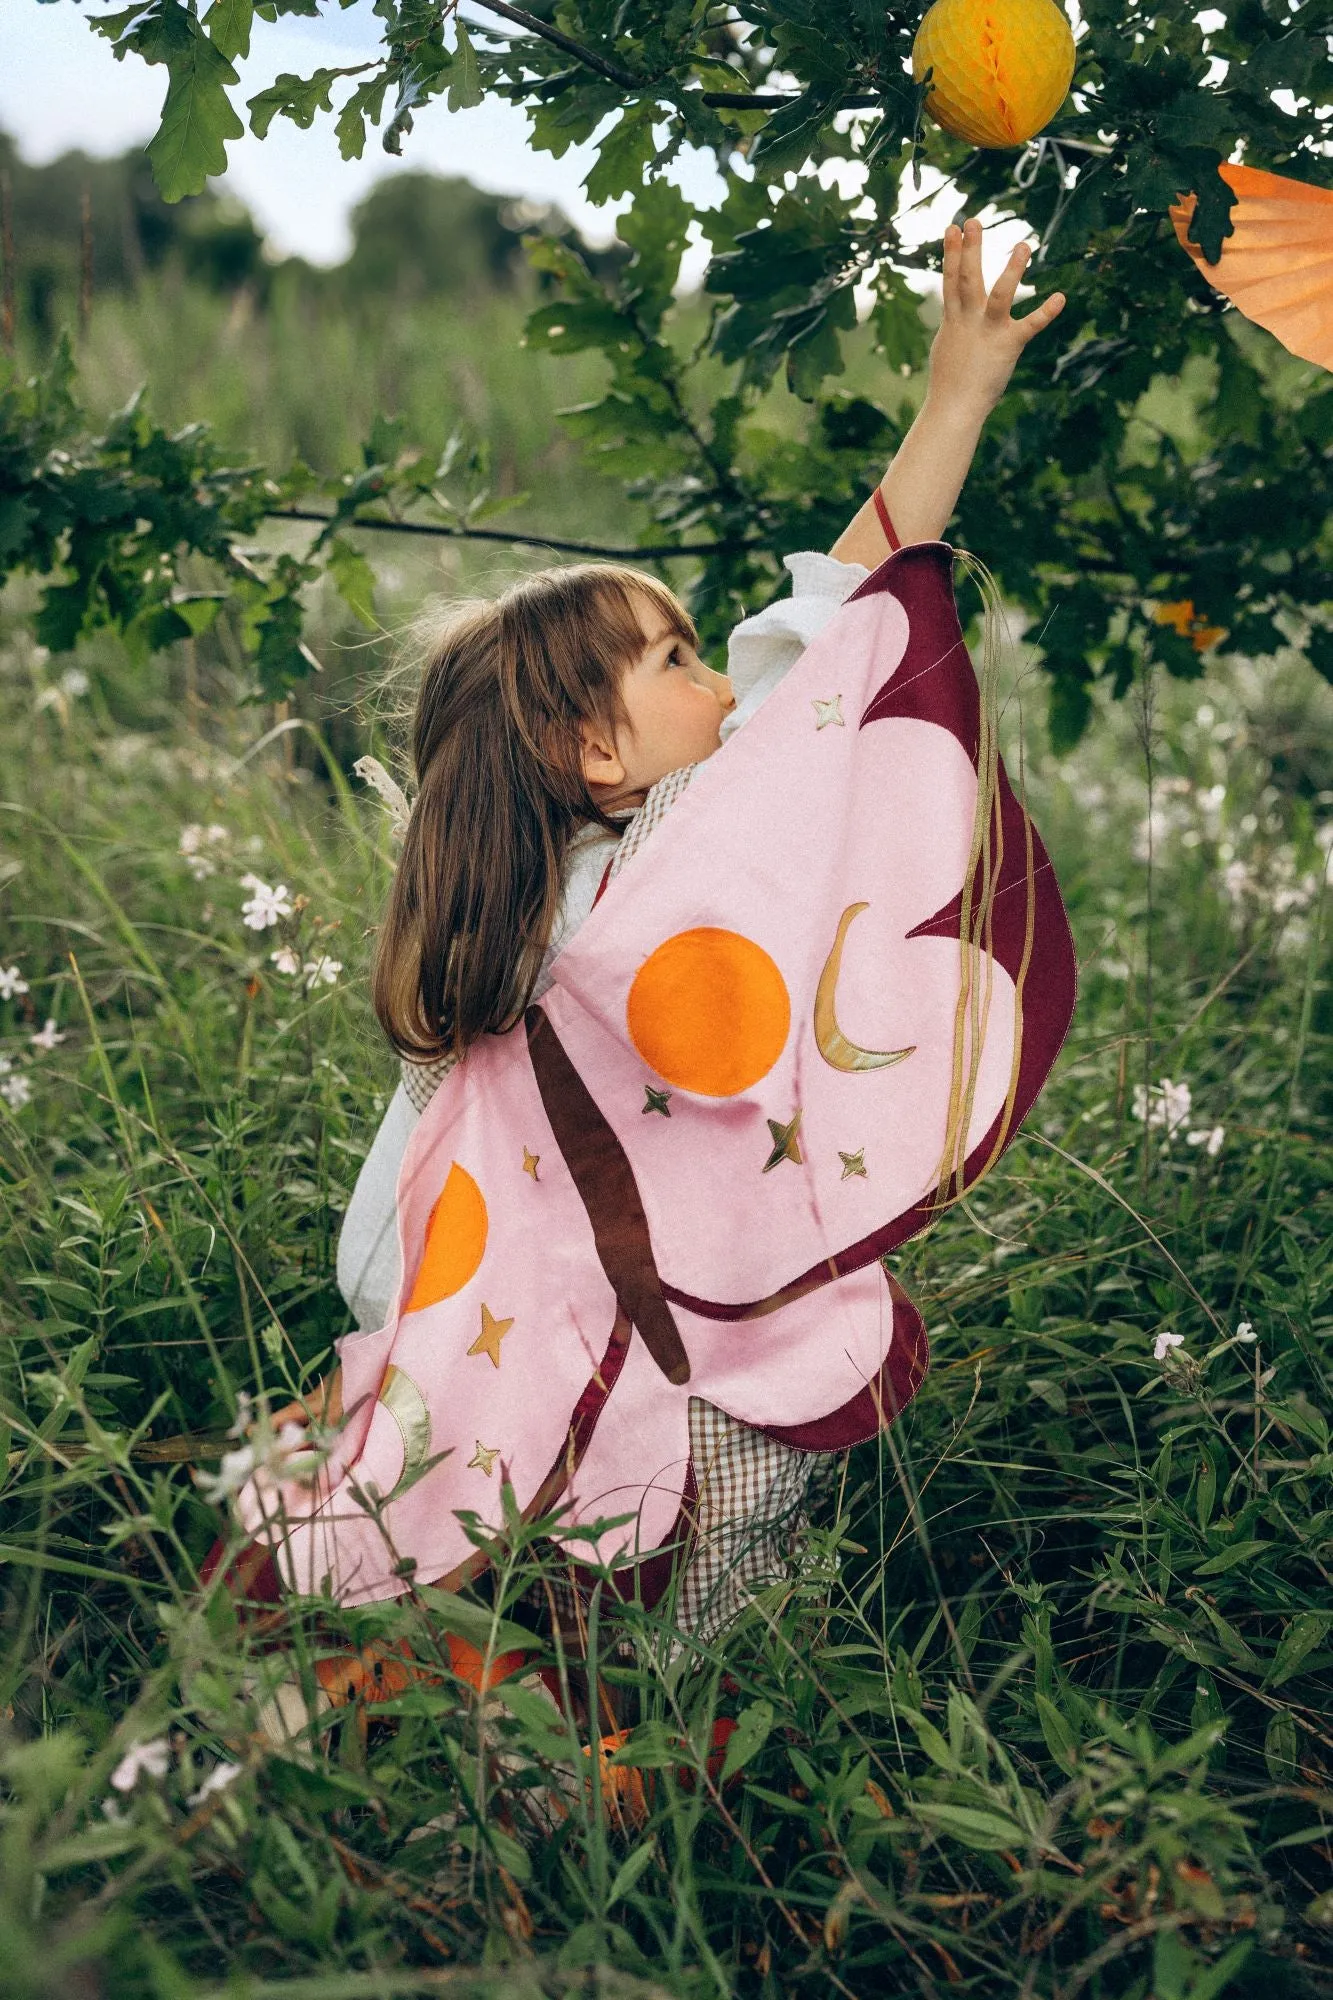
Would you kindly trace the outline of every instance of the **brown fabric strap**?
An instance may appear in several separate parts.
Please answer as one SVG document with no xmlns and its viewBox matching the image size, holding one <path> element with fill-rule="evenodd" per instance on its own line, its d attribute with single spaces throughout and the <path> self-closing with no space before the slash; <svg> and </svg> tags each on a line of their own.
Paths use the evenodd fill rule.
<svg viewBox="0 0 1333 2000">
<path fill-rule="evenodd" d="M 690 1378 L 689 1358 L 661 1286 L 646 1216 L 627 1154 L 578 1074 L 544 1011 L 534 1004 L 525 1015 L 530 1057 L 549 1123 L 590 1219 L 600 1261 L 618 1300 L 664 1375 L 676 1386 Z"/>
<path fill-rule="evenodd" d="M 874 489 L 873 500 L 879 521 L 891 551 L 896 553 L 902 546 L 893 524 L 880 485 Z"/>
</svg>

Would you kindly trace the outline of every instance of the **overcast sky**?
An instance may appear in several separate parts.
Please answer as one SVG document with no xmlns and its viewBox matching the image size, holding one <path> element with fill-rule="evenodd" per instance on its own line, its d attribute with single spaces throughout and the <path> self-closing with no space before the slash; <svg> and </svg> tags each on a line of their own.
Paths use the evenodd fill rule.
<svg viewBox="0 0 1333 2000">
<path fill-rule="evenodd" d="M 419 113 L 400 160 L 385 154 L 372 128 L 362 160 L 341 161 L 329 117 L 320 117 L 308 132 L 278 118 L 262 144 L 249 135 L 230 146 L 226 186 L 244 200 L 278 252 L 296 253 L 318 262 L 338 262 L 349 248 L 348 215 L 373 182 L 390 172 L 415 169 L 462 175 L 486 190 L 558 203 L 592 240 L 606 240 L 613 231 L 614 208 L 593 209 L 580 185 L 594 157 L 588 147 L 571 148 L 559 161 L 528 146 L 524 114 L 496 100 L 457 114 L 438 99 Z M 165 89 L 166 71 L 131 56 L 118 64 L 107 42 L 91 30 L 88 15 L 115 11 L 122 1 L 0 0 L 0 126 L 15 138 L 25 159 L 39 165 L 75 147 L 105 157 L 145 143 L 156 126 Z M 287 17 L 272 25 L 256 20 L 251 59 L 242 68 L 242 95 L 251 96 L 284 70 L 307 74 L 320 65 L 341 67 L 375 55 L 379 30 L 368 0 L 357 0 L 346 12 L 331 8 L 320 20 Z M 723 187 L 708 158 L 694 153 L 674 175 L 696 204 L 713 205 Z"/>
<path fill-rule="evenodd" d="M 595 156 L 591 146 L 572 147 L 558 160 L 529 146 L 524 113 L 496 100 L 453 114 L 439 98 L 419 113 L 399 159 L 385 153 L 372 127 L 361 161 L 342 161 L 328 115 L 305 132 L 279 117 L 262 143 L 248 134 L 228 147 L 229 173 L 215 185 L 236 194 L 249 208 L 277 254 L 299 254 L 315 263 L 339 263 L 350 248 L 349 213 L 374 183 L 389 173 L 414 170 L 461 175 L 487 191 L 557 203 L 594 243 L 609 240 L 620 203 L 593 208 L 581 186 Z M 0 0 L 0 127 L 16 140 L 25 159 L 39 165 L 75 148 L 106 157 L 146 143 L 158 123 L 167 73 L 131 55 L 119 63 L 88 17 L 116 11 L 124 0 Z M 284 70 L 306 75 L 319 66 L 340 67 L 373 58 L 380 42 L 370 0 L 339 9 L 330 3 L 319 19 L 285 17 L 274 25 L 256 20 L 251 57 L 242 68 L 241 99 L 256 94 Z M 710 156 L 686 149 L 669 172 L 697 207 L 715 206 L 725 191 Z M 947 188 L 927 204 L 905 197 L 913 210 L 900 225 L 909 241 L 939 235 L 955 204 Z M 1011 221 L 988 230 L 985 249 L 986 276 L 992 283 L 1022 227 Z M 687 252 L 681 280 L 697 284 L 707 258 L 703 247 Z M 821 172 L 841 175 L 860 170 L 830 161 Z"/>
</svg>

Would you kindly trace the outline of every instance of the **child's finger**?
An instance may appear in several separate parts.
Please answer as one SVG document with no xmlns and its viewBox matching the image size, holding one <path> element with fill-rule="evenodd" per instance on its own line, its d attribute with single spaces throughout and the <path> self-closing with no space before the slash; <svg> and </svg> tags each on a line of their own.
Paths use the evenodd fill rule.
<svg viewBox="0 0 1333 2000">
<path fill-rule="evenodd" d="M 1023 243 L 1015 247 L 988 297 L 986 309 L 988 318 L 1002 320 L 1009 316 L 1019 286 L 1031 255 L 1030 245 Z"/>
<path fill-rule="evenodd" d="M 982 229 L 977 217 L 968 217 L 963 229 L 958 284 L 960 302 L 964 310 L 984 305 L 986 295 L 981 261 Z"/>
<path fill-rule="evenodd" d="M 1012 322 L 1019 332 L 1024 346 L 1051 323 L 1063 309 L 1067 298 L 1062 292 L 1056 292 L 1020 320 Z"/>
<path fill-rule="evenodd" d="M 945 316 L 952 316 L 959 306 L 959 275 L 962 256 L 963 238 L 961 229 L 955 224 L 950 224 L 946 229 L 943 242 L 943 292 L 942 303 Z"/>
</svg>

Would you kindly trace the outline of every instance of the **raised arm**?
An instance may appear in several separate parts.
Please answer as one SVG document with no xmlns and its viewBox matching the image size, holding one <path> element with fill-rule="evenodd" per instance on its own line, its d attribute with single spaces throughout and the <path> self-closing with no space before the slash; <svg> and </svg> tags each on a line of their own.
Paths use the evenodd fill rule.
<svg viewBox="0 0 1333 2000">
<path fill-rule="evenodd" d="M 1012 318 L 1013 301 L 1031 253 L 1028 245 L 1017 245 L 988 296 L 982 275 L 980 222 L 970 217 L 961 229 L 951 223 L 944 237 L 943 315 L 930 352 L 926 398 L 881 482 L 880 491 L 901 543 L 939 539 L 953 513 L 986 419 L 1006 388 L 1022 349 L 1056 319 L 1066 300 L 1056 292 L 1020 320 Z M 834 558 L 875 568 L 883 559 L 888 545 L 872 494 L 830 550 Z"/>
</svg>

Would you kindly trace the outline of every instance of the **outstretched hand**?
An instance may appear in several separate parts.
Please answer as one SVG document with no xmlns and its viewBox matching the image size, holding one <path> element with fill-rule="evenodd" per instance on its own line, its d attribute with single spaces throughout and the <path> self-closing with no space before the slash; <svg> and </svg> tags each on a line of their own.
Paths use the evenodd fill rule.
<svg viewBox="0 0 1333 2000">
<path fill-rule="evenodd" d="M 930 352 L 927 394 L 882 481 L 881 496 L 901 543 L 934 540 L 942 535 L 954 511 L 986 419 L 1007 386 L 1021 352 L 1061 313 L 1065 295 L 1056 292 L 1019 320 L 1012 316 L 1012 305 L 1031 254 L 1029 246 L 1018 245 L 988 295 L 982 274 L 980 222 L 971 217 L 962 228 L 951 224 L 944 237 L 943 315 Z M 833 556 L 872 569 L 883 560 L 889 545 L 873 500 L 866 501 L 833 545 Z"/>
<path fill-rule="evenodd" d="M 984 416 L 997 404 L 1025 347 L 1054 321 L 1066 303 L 1064 294 L 1056 292 L 1020 319 L 1012 317 L 1013 302 L 1032 253 L 1029 244 L 1017 245 L 988 295 L 984 282 L 981 257 L 982 230 L 978 219 L 969 217 L 962 228 L 952 223 L 945 232 L 943 266 L 943 316 L 930 352 L 928 397 L 974 408 Z"/>
</svg>

